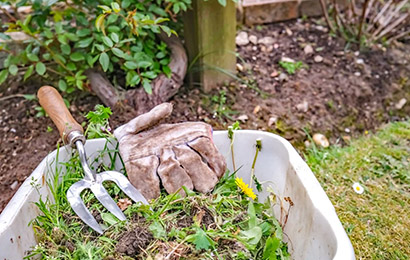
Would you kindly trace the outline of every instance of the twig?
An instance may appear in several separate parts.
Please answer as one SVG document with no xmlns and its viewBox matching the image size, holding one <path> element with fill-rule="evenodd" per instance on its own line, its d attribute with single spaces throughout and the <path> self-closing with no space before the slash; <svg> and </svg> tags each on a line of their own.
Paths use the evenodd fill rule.
<svg viewBox="0 0 410 260">
<path fill-rule="evenodd" d="M 405 36 L 406 35 L 410 35 L 410 30 L 406 30 L 408 31 L 405 31 L 395 36 L 390 38 L 391 39 L 388 39 L 387 43 L 389 43 L 393 41 L 397 40 Z"/>
<path fill-rule="evenodd" d="M 359 42 L 362 35 L 362 29 L 365 18 L 366 12 L 366 10 L 368 6 L 368 4 L 370 0 L 365 0 L 364 6 L 363 7 L 362 14 L 360 22 L 359 29 L 358 29 L 359 31 L 357 37 L 357 39 Z"/>
<path fill-rule="evenodd" d="M 14 22 L 15 22 L 18 20 L 13 16 L 4 8 L 0 6 L 0 10 L 11 20 Z"/>
<path fill-rule="evenodd" d="M 390 32 L 397 26 L 408 18 L 408 16 L 410 15 L 406 14 L 398 18 L 395 22 L 391 24 L 381 32 L 379 33 L 375 39 L 376 41 L 385 35 Z"/>
<path fill-rule="evenodd" d="M 335 29 L 331 23 L 331 22 L 328 15 L 328 11 L 326 5 L 325 0 L 320 0 L 320 2 L 323 14 L 324 14 L 325 19 L 328 26 L 331 31 L 335 32 Z"/>
<path fill-rule="evenodd" d="M 18 98 L 26 98 L 26 95 L 22 94 L 14 94 L 12 95 L 11 95 L 3 97 L 0 98 L 0 101 L 4 101 L 9 99 Z"/>
</svg>

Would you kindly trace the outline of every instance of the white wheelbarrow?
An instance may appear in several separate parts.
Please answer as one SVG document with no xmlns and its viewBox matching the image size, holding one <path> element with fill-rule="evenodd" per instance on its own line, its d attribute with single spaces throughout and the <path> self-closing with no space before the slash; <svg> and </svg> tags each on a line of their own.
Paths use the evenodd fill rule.
<svg viewBox="0 0 410 260">
<path fill-rule="evenodd" d="M 234 142 L 234 152 L 236 165 L 239 170 L 237 174 L 249 183 L 252 163 L 255 153 L 256 139 L 262 139 L 262 149 L 259 153 L 255 168 L 255 175 L 261 183 L 272 188 L 279 199 L 289 197 L 293 203 L 287 217 L 284 229 L 284 240 L 288 243 L 289 251 L 293 259 L 314 260 L 326 259 L 343 260 L 355 259 L 353 247 L 329 199 L 310 169 L 289 142 L 279 136 L 265 132 L 250 130 L 235 131 Z M 47 179 L 55 170 L 55 164 L 57 153 L 59 162 L 65 162 L 70 159 L 71 148 L 64 147 L 49 154 L 25 181 L 4 210 L 0 216 L 0 260 L 21 260 L 36 243 L 33 230 L 29 224 L 40 212 L 34 202 L 38 201 L 40 196 L 47 196 L 52 197 L 46 183 Z M 228 168 L 232 171 L 230 144 L 227 131 L 214 131 L 214 142 L 227 160 Z M 104 147 L 106 139 L 87 140 L 85 147 L 90 163 Z M 273 209 L 278 220 L 283 219 L 283 207 L 278 203 Z M 263 201 L 269 193 L 265 190 L 257 195 Z M 116 163 L 116 170 L 120 170 L 122 166 L 119 159 Z"/>
</svg>

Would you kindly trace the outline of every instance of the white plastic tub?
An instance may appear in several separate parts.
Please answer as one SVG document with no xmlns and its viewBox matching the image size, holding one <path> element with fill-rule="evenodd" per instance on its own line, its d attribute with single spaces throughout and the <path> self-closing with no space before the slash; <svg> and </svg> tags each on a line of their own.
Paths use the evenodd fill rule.
<svg viewBox="0 0 410 260">
<path fill-rule="evenodd" d="M 355 259 L 353 247 L 338 218 L 332 204 L 309 168 L 289 142 L 279 136 L 265 132 L 248 130 L 235 131 L 234 151 L 236 167 L 242 166 L 238 172 L 239 177 L 243 177 L 245 182 L 249 183 L 252 162 L 254 157 L 256 139 L 262 139 L 262 149 L 258 156 L 255 168 L 255 174 L 260 182 L 264 182 L 264 187 L 269 186 L 274 190 L 278 198 L 290 197 L 294 204 L 290 211 L 284 231 L 291 255 L 293 259 L 311 259 L 315 260 L 326 259 L 344 260 Z M 22 185 L 0 216 L 0 260 L 21 260 L 36 243 L 33 230 L 28 223 L 40 213 L 34 203 L 38 201 L 40 196 L 51 196 L 46 184 L 47 177 L 55 171 L 56 150 L 46 157 Z M 228 168 L 232 171 L 232 164 L 230 150 L 230 142 L 225 131 L 214 131 L 214 141 L 227 160 Z M 105 139 L 88 140 L 85 147 L 91 161 L 103 148 L 106 143 Z M 65 147 L 60 149 L 58 156 L 59 162 L 66 162 L 69 158 L 71 148 Z M 275 215 L 280 219 L 280 207 L 279 202 L 274 208 Z M 259 194 L 259 199 L 265 199 L 268 193 L 266 191 Z M 284 208 L 289 208 L 285 201 Z M 116 166 L 121 167 L 120 161 Z"/>
</svg>

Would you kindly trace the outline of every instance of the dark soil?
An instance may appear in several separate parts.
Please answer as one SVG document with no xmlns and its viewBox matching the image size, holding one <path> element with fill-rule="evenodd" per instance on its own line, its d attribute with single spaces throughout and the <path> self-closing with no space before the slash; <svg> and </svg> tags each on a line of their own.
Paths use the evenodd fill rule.
<svg viewBox="0 0 410 260">
<path fill-rule="evenodd" d="M 130 230 L 124 233 L 119 240 L 116 246 L 116 251 L 120 253 L 125 254 L 129 256 L 135 256 L 139 254 L 141 250 L 147 247 L 154 239 L 152 234 L 147 227 L 141 226 L 137 224 Z"/>
<path fill-rule="evenodd" d="M 393 120 L 403 120 L 410 115 L 410 82 L 408 78 L 410 70 L 410 44 L 401 44 L 387 50 L 381 47 L 359 52 L 352 50 L 344 52 L 345 42 L 332 37 L 313 21 L 293 21 L 289 22 L 242 29 L 259 39 L 270 36 L 275 40 L 269 44 L 249 44 L 236 49 L 242 59 L 238 59 L 241 82 L 235 81 L 208 94 L 203 93 L 197 88 L 182 88 L 179 94 L 173 98 L 174 112 L 168 122 L 175 122 L 199 120 L 212 124 L 215 129 L 224 129 L 236 120 L 240 120 L 242 129 L 260 129 L 280 134 L 299 148 L 304 148 L 303 142 L 307 139 L 306 132 L 310 134 L 321 133 L 327 136 L 332 144 L 347 142 L 352 136 L 375 129 L 382 124 Z M 38 103 L 18 97 L 3 99 L 18 94 L 35 94 L 41 84 L 33 82 L 25 83 L 17 77 L 13 82 L 0 88 L 0 190 L 2 194 L 0 198 L 0 213 L 20 185 L 48 153 L 55 149 L 59 139 L 58 132 L 49 118 L 36 116 Z M 95 96 L 83 93 L 75 96 L 71 102 L 70 110 L 79 122 L 84 122 L 84 115 L 100 102 Z M 294 75 L 280 76 L 280 72 L 284 71 L 278 64 L 283 56 L 306 64 L 309 68 L 299 70 Z M 114 112 L 112 123 L 112 129 L 137 115 L 131 110 L 122 109 Z M 221 96 L 225 90 L 226 101 L 218 105 L 214 96 Z M 305 55 L 304 48 L 308 44 L 313 47 L 314 53 Z M 401 109 L 397 103 L 403 98 L 408 101 Z M 313 60 L 318 54 L 324 59 L 320 63 Z"/>
</svg>

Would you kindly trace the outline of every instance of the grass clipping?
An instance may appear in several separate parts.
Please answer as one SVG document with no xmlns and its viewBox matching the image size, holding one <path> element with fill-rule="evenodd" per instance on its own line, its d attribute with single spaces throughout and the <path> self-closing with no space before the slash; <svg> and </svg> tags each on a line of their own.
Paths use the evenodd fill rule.
<svg viewBox="0 0 410 260">
<path fill-rule="evenodd" d="M 211 194 L 202 194 L 184 189 L 188 196 L 182 197 L 178 193 L 167 195 L 164 191 L 159 198 L 146 205 L 134 204 L 113 184 L 107 183 L 105 187 L 127 216 L 127 221 L 119 221 L 101 205 L 88 190 L 81 195 L 85 203 L 99 223 L 106 229 L 103 235 L 99 235 L 81 221 L 71 209 L 66 197 L 67 188 L 83 177 L 81 166 L 78 157 L 74 156 L 68 163 L 64 163 L 67 174 L 61 174 L 57 168 L 54 181 L 49 186 L 54 196 L 54 204 L 40 199 L 37 205 L 43 214 L 35 219 L 32 223 L 39 242 L 27 258 L 38 257 L 46 259 L 203 259 L 290 259 L 286 243 L 282 241 L 282 227 L 273 215 L 272 207 L 274 196 L 267 199 L 265 203 L 259 203 L 249 187 L 244 190 L 244 183 L 233 173 L 226 173 Z M 113 166 L 118 151 L 111 151 L 106 147 L 100 156 L 109 155 Z M 113 170 L 111 166 L 99 165 L 99 170 Z M 62 176 L 62 180 L 58 180 L 58 176 Z M 249 194 L 256 200 L 250 199 Z"/>
</svg>

